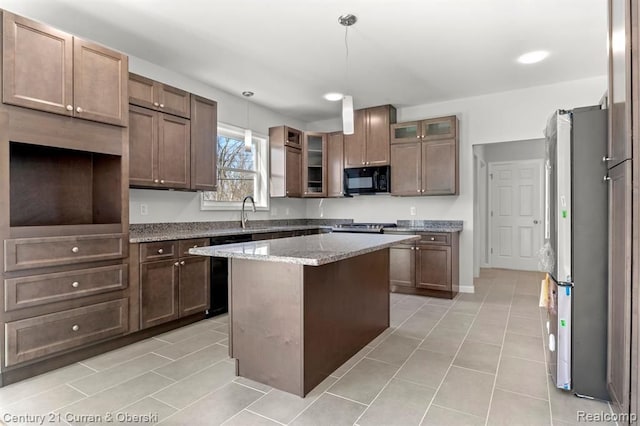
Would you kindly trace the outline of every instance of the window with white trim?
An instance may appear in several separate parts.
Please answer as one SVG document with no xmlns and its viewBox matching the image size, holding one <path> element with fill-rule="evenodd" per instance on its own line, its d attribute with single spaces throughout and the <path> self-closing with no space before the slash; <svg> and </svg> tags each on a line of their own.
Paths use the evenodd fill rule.
<svg viewBox="0 0 640 426">
<path fill-rule="evenodd" d="M 238 209 L 244 197 L 252 194 L 257 208 L 268 209 L 268 161 L 267 138 L 256 134 L 246 137 L 246 130 L 234 126 L 219 124 L 217 142 L 217 191 L 203 192 L 201 206 L 202 210 L 215 210 Z"/>
</svg>

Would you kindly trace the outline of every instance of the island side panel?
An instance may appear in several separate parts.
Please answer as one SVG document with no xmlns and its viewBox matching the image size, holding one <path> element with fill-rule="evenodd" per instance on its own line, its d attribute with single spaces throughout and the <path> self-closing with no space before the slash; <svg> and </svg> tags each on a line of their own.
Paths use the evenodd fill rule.
<svg viewBox="0 0 640 426">
<path fill-rule="evenodd" d="M 232 357 L 237 360 L 237 374 L 242 376 L 303 397 L 302 352 L 302 289 L 303 269 L 302 265 L 231 258 L 230 263 L 230 285 Z"/>
<path fill-rule="evenodd" d="M 385 249 L 317 267 L 304 266 L 304 393 L 306 394 L 389 326 L 390 318 L 389 249 Z"/>
</svg>

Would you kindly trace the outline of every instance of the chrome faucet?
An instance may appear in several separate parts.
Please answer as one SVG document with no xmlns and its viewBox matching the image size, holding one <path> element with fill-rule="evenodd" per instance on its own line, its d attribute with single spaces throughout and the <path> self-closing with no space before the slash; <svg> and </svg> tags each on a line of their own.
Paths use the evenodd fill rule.
<svg viewBox="0 0 640 426">
<path fill-rule="evenodd" d="M 242 229 L 246 229 L 246 224 L 248 220 L 247 213 L 246 215 L 245 208 L 245 203 L 248 199 L 251 201 L 252 205 L 252 212 L 256 212 L 255 202 L 252 196 L 248 195 L 249 196 L 244 197 L 242 204 L 241 217 L 241 225 Z"/>
</svg>

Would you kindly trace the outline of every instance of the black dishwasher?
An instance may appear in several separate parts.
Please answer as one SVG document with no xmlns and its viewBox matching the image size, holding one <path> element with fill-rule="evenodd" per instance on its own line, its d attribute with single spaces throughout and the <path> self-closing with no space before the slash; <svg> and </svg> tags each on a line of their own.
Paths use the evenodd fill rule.
<svg viewBox="0 0 640 426">
<path fill-rule="evenodd" d="M 210 300 L 210 307 L 206 312 L 207 318 L 219 315 L 228 312 L 228 259 L 220 257 L 211 257 Z M 228 244 L 252 241 L 252 234 L 243 234 L 241 235 L 235 235 L 216 237 L 211 238 L 210 245 L 217 245 Z"/>
</svg>

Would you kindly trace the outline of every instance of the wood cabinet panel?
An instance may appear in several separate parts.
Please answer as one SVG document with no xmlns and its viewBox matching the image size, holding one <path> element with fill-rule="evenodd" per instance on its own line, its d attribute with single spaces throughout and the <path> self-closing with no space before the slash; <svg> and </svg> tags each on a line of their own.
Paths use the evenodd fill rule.
<svg viewBox="0 0 640 426">
<path fill-rule="evenodd" d="M 449 195 L 458 193 L 458 166 L 456 140 L 443 140 L 434 142 L 424 142 L 422 145 L 422 193 L 425 195 Z"/>
<path fill-rule="evenodd" d="M 130 157 L 129 166 L 129 185 L 154 186 L 158 175 L 158 114 L 147 109 L 134 106 L 130 106 L 129 125 L 129 153 Z"/>
<path fill-rule="evenodd" d="M 127 56 L 94 43 L 83 40 L 76 37 L 74 41 L 74 65 L 73 70 L 74 86 L 74 116 L 80 118 L 122 126 L 126 125 L 128 98 L 127 94 L 128 60 Z"/>
<path fill-rule="evenodd" d="M 426 245 L 416 245 L 416 251 L 418 259 L 416 263 L 416 286 L 422 288 L 449 291 L 451 290 L 451 247 L 441 247 Z"/>
<path fill-rule="evenodd" d="M 366 152 L 365 159 L 366 165 L 377 166 L 386 165 L 390 165 L 390 133 L 391 115 L 393 115 L 393 122 L 395 122 L 395 108 L 385 105 L 380 107 L 368 108 L 366 111 Z"/>
<path fill-rule="evenodd" d="M 416 268 L 415 264 L 416 260 L 415 249 L 415 245 L 398 245 L 390 248 L 390 285 L 393 286 L 395 285 L 407 287 L 415 287 Z"/>
<path fill-rule="evenodd" d="M 140 302 L 141 328 L 150 327 L 179 318 L 179 262 L 176 260 L 166 260 L 164 261 L 142 263 L 140 266 Z"/>
<path fill-rule="evenodd" d="M 3 102 L 15 105 L 71 116 L 73 108 L 73 36 L 3 10 Z M 71 110 L 66 109 L 69 105 Z"/>
<path fill-rule="evenodd" d="M 161 185 L 173 188 L 189 188 L 190 180 L 190 122 L 186 119 L 165 114 L 159 114 L 159 136 L 158 173 Z"/>
<path fill-rule="evenodd" d="M 51 266 L 63 265 L 94 261 L 120 259 L 126 256 L 128 245 L 124 243 L 126 234 L 103 234 L 101 235 L 82 235 L 74 236 L 13 239 L 5 240 L 5 271 L 13 271 Z"/>
<path fill-rule="evenodd" d="M 302 155 L 301 150 L 290 147 L 285 147 L 285 177 L 286 197 L 300 197 L 302 194 L 302 178 L 301 174 L 302 168 Z"/>
<path fill-rule="evenodd" d="M 395 144 L 391 146 L 391 195 L 406 195 L 413 196 L 421 194 L 422 165 L 421 152 L 421 143 L 408 143 L 404 144 Z"/>
<path fill-rule="evenodd" d="M 627 161 L 610 169 L 609 208 L 609 287 L 607 381 L 607 386 L 613 401 L 620 407 L 629 408 L 631 339 L 631 238 L 632 234 L 631 223 L 631 199 L 632 189 L 631 162 Z"/>
<path fill-rule="evenodd" d="M 127 265 L 108 266 L 69 271 L 65 272 L 29 276 L 4 280 L 5 312 L 62 301 L 71 300 L 92 295 L 126 288 L 128 283 Z"/>
<path fill-rule="evenodd" d="M 191 104 L 189 92 L 164 84 L 158 83 L 158 94 L 159 110 L 163 112 L 179 116 L 185 118 L 191 118 Z"/>
<path fill-rule="evenodd" d="M 201 256 L 194 256 L 181 259 L 179 268 L 180 274 L 179 307 L 180 316 L 186 316 L 204 311 L 209 308 L 210 296 L 210 262 L 209 258 Z"/>
<path fill-rule="evenodd" d="M 355 167 L 362 167 L 365 165 L 366 151 L 366 110 L 356 110 L 354 113 L 354 134 L 350 135 L 344 135 L 344 154 L 345 166 L 346 168 Z"/>
<path fill-rule="evenodd" d="M 217 186 L 217 103 L 213 101 L 191 94 L 191 180 L 190 185 L 191 189 L 207 191 L 215 191 Z"/>
<path fill-rule="evenodd" d="M 178 242 L 178 252 L 180 257 L 192 256 L 188 252 L 189 249 L 193 248 L 209 246 L 211 241 L 207 238 L 202 238 L 204 239 L 200 239 L 180 240 Z"/>
<path fill-rule="evenodd" d="M 5 323 L 6 340 L 5 355 L 5 365 L 10 366 L 44 356 L 59 351 L 73 348 L 109 337 L 126 333 L 128 329 L 128 299 L 121 299 L 102 303 L 22 320 Z"/>
<path fill-rule="evenodd" d="M 328 134 L 327 139 L 327 197 L 342 197 L 344 192 L 344 184 L 343 180 L 344 176 L 344 136 L 341 131 Z"/>
<path fill-rule="evenodd" d="M 157 242 L 140 243 L 140 260 L 141 262 L 173 259 L 178 257 L 178 247 L 176 241 L 161 241 Z"/>
<path fill-rule="evenodd" d="M 133 73 L 129 73 L 128 90 L 129 103 L 135 105 L 151 109 L 155 109 L 154 100 L 155 91 L 154 86 L 155 82 L 150 79 Z"/>
</svg>

